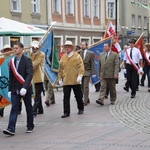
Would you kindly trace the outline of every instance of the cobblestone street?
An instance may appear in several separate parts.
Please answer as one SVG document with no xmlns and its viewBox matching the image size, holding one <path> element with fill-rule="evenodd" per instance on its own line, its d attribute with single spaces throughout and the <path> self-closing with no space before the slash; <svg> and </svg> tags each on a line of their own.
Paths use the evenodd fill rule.
<svg viewBox="0 0 150 150">
<path fill-rule="evenodd" d="M 7 136 L 2 133 L 2 129 L 7 128 L 10 106 L 6 107 L 5 110 L 4 118 L 0 118 L 0 141 L 1 149 L 10 150 L 10 149 L 21 150 L 84 150 L 149 150 L 150 148 L 150 100 L 146 85 L 143 87 L 139 87 L 139 90 L 136 95 L 136 98 L 132 99 L 130 93 L 123 90 L 123 87 L 126 80 L 120 75 L 119 85 L 117 85 L 118 97 L 115 105 L 110 105 L 109 98 L 105 100 L 103 107 L 95 103 L 95 101 L 98 97 L 99 93 L 95 92 L 95 89 L 93 85 L 90 85 L 90 99 L 91 103 L 85 107 L 84 115 L 77 115 L 78 111 L 76 107 L 76 102 L 74 98 L 74 94 L 72 92 L 71 103 L 71 112 L 70 117 L 64 119 L 60 118 L 63 113 L 62 104 L 62 89 L 54 89 L 56 98 L 56 104 L 49 107 L 46 107 L 44 103 L 44 96 L 43 98 L 44 114 L 38 115 L 35 119 L 35 131 L 30 134 L 25 133 L 26 129 L 26 119 L 24 107 L 22 113 L 18 117 L 16 132 L 16 135 L 12 137 Z"/>
</svg>

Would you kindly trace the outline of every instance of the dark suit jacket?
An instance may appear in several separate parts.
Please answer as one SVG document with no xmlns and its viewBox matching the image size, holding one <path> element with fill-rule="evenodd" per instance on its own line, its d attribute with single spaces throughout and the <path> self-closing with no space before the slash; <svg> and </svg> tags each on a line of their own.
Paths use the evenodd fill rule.
<svg viewBox="0 0 150 150">
<path fill-rule="evenodd" d="M 99 77 L 102 78 L 114 78 L 114 76 L 118 76 L 119 70 L 119 57 L 117 53 L 111 51 L 109 54 L 108 59 L 107 57 L 107 61 L 105 61 L 105 53 L 101 53 L 100 56 L 99 62 L 99 66 L 98 69 L 99 67 L 99 71 L 98 74 L 99 72 Z"/>
<path fill-rule="evenodd" d="M 32 93 L 32 85 L 30 85 L 33 75 L 33 69 L 32 62 L 30 58 L 24 55 L 23 54 L 19 63 L 18 69 L 18 73 L 24 78 L 25 82 L 24 84 L 21 84 L 15 77 L 12 71 L 11 67 L 10 66 L 9 75 L 9 91 L 12 91 L 10 92 L 15 93 L 18 89 L 19 93 L 22 87 L 23 88 L 27 89 L 27 93 Z M 16 64 L 16 59 L 15 57 L 14 63 Z"/>
<path fill-rule="evenodd" d="M 84 76 L 96 75 L 94 61 L 94 53 L 88 50 L 87 49 L 86 55 L 84 60 L 83 55 L 83 49 L 80 53 L 81 56 L 83 60 L 84 66 Z"/>
</svg>

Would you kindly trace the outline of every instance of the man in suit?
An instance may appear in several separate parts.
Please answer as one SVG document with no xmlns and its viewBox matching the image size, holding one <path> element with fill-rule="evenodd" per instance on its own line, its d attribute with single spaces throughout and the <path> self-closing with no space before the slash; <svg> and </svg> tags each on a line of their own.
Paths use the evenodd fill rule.
<svg viewBox="0 0 150 150">
<path fill-rule="evenodd" d="M 101 83 L 100 95 L 99 96 L 98 100 L 96 100 L 96 103 L 102 105 L 104 105 L 104 97 L 105 99 L 107 85 L 108 85 L 110 92 L 110 100 L 112 105 L 114 105 L 116 100 L 117 95 L 116 92 L 116 81 L 114 81 L 118 78 L 119 68 L 119 57 L 116 53 L 111 51 L 111 44 L 109 43 L 105 43 L 104 46 L 104 52 L 100 54 L 99 65 L 99 69 L 98 71 Z"/>
<path fill-rule="evenodd" d="M 84 74 L 82 80 L 82 90 L 84 98 L 84 103 L 85 107 L 89 102 L 90 104 L 89 95 L 89 84 L 90 76 L 93 75 L 91 76 L 96 77 L 96 75 L 94 63 L 94 53 L 90 51 L 87 49 L 88 45 L 84 40 L 81 44 L 81 46 L 82 52 L 81 50 L 80 54 L 83 60 L 84 66 Z"/>
<path fill-rule="evenodd" d="M 10 61 L 9 80 L 9 90 L 8 95 L 11 99 L 12 103 L 11 110 L 9 118 L 9 121 L 8 128 L 3 130 L 3 133 L 7 135 L 15 135 L 15 132 L 17 117 L 19 106 L 19 105 L 21 98 L 23 98 L 25 104 L 27 116 L 27 128 L 26 132 L 29 133 L 33 132 L 34 127 L 33 120 L 33 110 L 31 98 L 32 92 L 32 87 L 31 82 L 33 75 L 33 68 L 32 63 L 30 58 L 26 56 L 22 53 L 24 47 L 22 43 L 18 42 L 16 42 L 13 47 L 16 57 L 12 58 Z"/>
</svg>

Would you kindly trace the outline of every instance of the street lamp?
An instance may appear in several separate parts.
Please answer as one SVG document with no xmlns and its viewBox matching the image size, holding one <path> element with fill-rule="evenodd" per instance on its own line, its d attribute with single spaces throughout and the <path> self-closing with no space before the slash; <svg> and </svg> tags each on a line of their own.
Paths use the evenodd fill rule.
<svg viewBox="0 0 150 150">
<path fill-rule="evenodd" d="M 116 8 L 115 11 L 115 20 L 116 18 L 115 23 L 115 31 L 117 36 L 117 1 L 119 0 L 115 0 L 115 4 Z"/>
<path fill-rule="evenodd" d="M 147 32 L 148 44 L 149 42 L 149 37 L 150 39 L 149 34 L 149 20 L 150 16 L 148 17 L 147 18 Z"/>
</svg>

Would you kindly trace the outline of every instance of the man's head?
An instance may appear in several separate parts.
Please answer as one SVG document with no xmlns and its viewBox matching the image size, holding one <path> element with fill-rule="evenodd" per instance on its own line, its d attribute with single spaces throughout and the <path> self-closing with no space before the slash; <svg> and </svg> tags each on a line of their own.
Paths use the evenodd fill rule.
<svg viewBox="0 0 150 150">
<path fill-rule="evenodd" d="M 104 50 L 105 52 L 109 52 L 111 49 L 111 44 L 109 43 L 104 43 Z"/>
<path fill-rule="evenodd" d="M 5 53 L 13 50 L 10 46 L 11 45 L 6 44 L 5 46 L 4 44 L 4 47 L 1 51 L 1 53 Z"/>
<path fill-rule="evenodd" d="M 128 48 L 128 46 L 126 45 L 124 45 L 124 50 L 127 50 Z"/>
<path fill-rule="evenodd" d="M 62 45 L 63 49 L 65 49 L 66 53 L 68 53 L 68 54 L 73 51 L 75 50 L 75 45 L 73 45 L 72 41 L 66 41 L 64 45 Z"/>
<path fill-rule="evenodd" d="M 87 49 L 88 46 L 87 42 L 83 41 L 81 44 L 81 49 L 83 50 Z"/>
<path fill-rule="evenodd" d="M 17 42 L 15 43 L 14 44 L 13 49 L 16 56 L 20 57 L 22 54 L 22 53 L 24 46 L 21 42 Z"/>
<path fill-rule="evenodd" d="M 136 40 L 134 39 L 130 39 L 129 42 L 128 42 L 130 47 L 133 48 L 135 46 Z"/>
<path fill-rule="evenodd" d="M 33 53 L 36 53 L 39 49 L 40 45 L 39 47 L 39 42 L 37 41 L 32 41 L 31 44 L 32 49 Z"/>
</svg>

